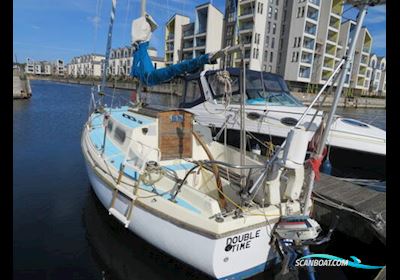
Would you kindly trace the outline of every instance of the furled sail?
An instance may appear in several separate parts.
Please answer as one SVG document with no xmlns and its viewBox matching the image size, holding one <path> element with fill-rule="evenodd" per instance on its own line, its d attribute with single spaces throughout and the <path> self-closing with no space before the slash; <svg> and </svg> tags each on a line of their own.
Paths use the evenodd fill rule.
<svg viewBox="0 0 400 280">
<path fill-rule="evenodd" d="M 149 41 L 151 37 L 151 32 L 154 31 L 157 25 L 149 15 L 137 19 L 132 22 L 132 41 L 135 46 L 136 44 L 136 49 L 133 54 L 133 62 L 131 76 L 139 79 L 144 85 L 151 86 L 159 84 L 170 80 L 179 75 L 197 71 L 205 64 L 213 64 L 212 54 L 204 54 L 196 58 L 188 60 L 183 60 L 182 62 L 158 69 L 154 68 L 152 61 L 148 53 Z"/>
<path fill-rule="evenodd" d="M 200 69 L 203 65 L 211 63 L 209 54 L 204 54 L 196 58 L 182 61 L 182 62 L 158 69 L 155 69 L 152 63 L 152 61 L 148 54 L 148 50 L 149 42 L 144 42 L 139 44 L 136 50 L 133 55 L 133 63 L 132 67 L 131 76 L 136 77 L 145 85 L 150 86 L 156 85 L 170 80 L 179 75 L 190 72 L 194 72 Z"/>
</svg>

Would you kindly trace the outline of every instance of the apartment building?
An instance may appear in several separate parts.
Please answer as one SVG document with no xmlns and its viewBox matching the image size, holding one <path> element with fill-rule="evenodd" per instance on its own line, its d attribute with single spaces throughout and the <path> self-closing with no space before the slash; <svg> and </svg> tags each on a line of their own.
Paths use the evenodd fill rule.
<svg viewBox="0 0 400 280">
<path fill-rule="evenodd" d="M 35 68 L 34 61 L 32 59 L 28 58 L 27 57 L 25 68 L 25 73 L 30 74 L 34 74 L 35 72 Z"/>
<path fill-rule="evenodd" d="M 104 60 L 105 56 L 100 54 L 95 54 L 91 53 L 93 54 L 88 54 L 80 56 L 74 57 L 68 65 L 67 70 L 67 75 L 75 77 L 100 77 L 102 72 L 102 60 Z"/>
<path fill-rule="evenodd" d="M 35 61 L 29 58 L 27 58 L 26 62 L 25 71 L 27 74 L 38 75 L 52 75 L 53 73 L 53 63 L 48 61 Z"/>
<path fill-rule="evenodd" d="M 351 70 L 350 83 L 349 87 L 354 89 L 354 92 L 364 94 L 369 90 L 371 74 L 371 70 L 368 65 L 373 41 L 372 37 L 366 27 L 362 27 L 359 37 L 357 41 L 355 50 L 353 64 Z"/>
<path fill-rule="evenodd" d="M 243 42 L 245 50 L 245 61 L 249 68 L 253 70 L 273 70 L 267 67 L 269 60 L 269 56 L 264 55 L 264 48 L 268 51 L 271 47 L 273 49 L 278 47 L 278 42 L 273 35 L 279 34 L 279 24 L 277 23 L 279 15 L 277 8 L 273 9 L 270 5 L 269 20 L 267 23 L 267 0 L 226 0 L 225 9 L 225 18 L 223 30 L 223 47 L 232 46 Z M 226 59 L 227 66 L 239 67 L 241 64 L 241 54 L 236 54 Z M 268 33 L 266 38 L 266 29 L 268 24 Z M 279 1 L 274 0 L 279 6 Z M 268 44 L 266 40 L 268 38 Z"/>
<path fill-rule="evenodd" d="M 166 24 L 165 31 L 165 61 L 166 65 L 176 64 L 180 60 L 180 54 L 183 36 L 182 26 L 187 24 L 190 22 L 190 18 L 179 14 L 176 14 L 170 18 Z"/>
<path fill-rule="evenodd" d="M 266 14 L 265 37 L 264 43 L 263 62 L 263 66 L 261 70 L 274 73 L 278 72 L 279 64 L 281 63 L 282 55 L 282 51 L 280 47 L 283 45 L 283 41 L 282 37 L 286 35 L 286 30 L 287 28 L 284 22 L 287 15 L 283 12 L 285 11 L 284 6 L 286 1 L 282 0 L 267 0 L 266 3 Z"/>
<path fill-rule="evenodd" d="M 312 70 L 311 83 L 322 85 L 330 78 L 343 56 L 338 55 L 343 47 L 339 43 L 339 37 L 341 22 L 341 16 L 343 9 L 342 0 L 325 0 L 320 2 L 320 17 L 318 23 L 318 30 L 316 33 L 316 45 Z M 306 33 L 307 31 L 307 25 L 310 23 L 306 23 Z"/>
<path fill-rule="evenodd" d="M 195 58 L 203 54 L 215 51 L 220 50 L 222 45 L 222 34 L 224 19 L 222 12 L 209 3 L 199 5 L 195 7 L 195 18 L 194 22 L 190 22 L 190 18 L 182 15 L 176 14 L 166 23 L 165 52 L 165 61 L 166 65 L 174 64 L 182 60 Z M 215 65 L 206 65 L 204 69 L 210 69 L 219 68 L 219 64 Z"/>
<path fill-rule="evenodd" d="M 130 76 L 133 59 L 133 48 L 129 46 L 130 47 L 126 46 L 121 48 L 112 49 L 110 53 L 109 72 L 112 76 Z M 165 67 L 165 63 L 163 58 L 157 56 L 157 50 L 152 47 L 148 47 L 148 53 L 152 61 L 153 65 L 156 69 Z"/>
<path fill-rule="evenodd" d="M 181 60 L 191 59 L 199 56 L 203 54 L 219 50 L 222 48 L 222 43 L 223 13 L 211 4 L 209 3 L 199 5 L 195 7 L 195 22 L 186 24 L 182 26 L 183 40 L 182 39 L 181 51 L 182 55 Z M 204 69 L 210 69 L 219 68 L 219 64 L 215 65 L 206 65 Z"/>
<path fill-rule="evenodd" d="M 370 58 L 369 67 L 371 68 L 372 72 L 370 83 L 369 91 L 371 95 L 380 96 L 385 96 L 386 94 L 386 61 L 385 57 L 377 57 L 374 53 Z"/>
<path fill-rule="evenodd" d="M 55 75 L 60 76 L 64 76 L 64 72 L 65 68 L 64 61 L 60 59 L 58 59 L 52 63 L 52 74 Z"/>
</svg>

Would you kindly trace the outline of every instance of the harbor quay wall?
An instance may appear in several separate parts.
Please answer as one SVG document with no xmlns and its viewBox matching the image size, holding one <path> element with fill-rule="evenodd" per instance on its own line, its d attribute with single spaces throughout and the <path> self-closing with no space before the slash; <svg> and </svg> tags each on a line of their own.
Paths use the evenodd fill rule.
<svg viewBox="0 0 400 280">
<path fill-rule="evenodd" d="M 386 98 L 382 98 L 362 97 L 358 96 L 352 97 L 344 97 L 344 96 L 339 99 L 338 107 L 347 108 L 379 108 L 386 109 Z M 308 105 L 312 102 L 316 95 L 312 93 L 292 92 L 293 95 L 298 99 L 303 102 L 304 105 Z M 325 101 L 323 107 L 328 107 L 332 105 L 333 100 L 333 96 L 328 96 Z"/>
<path fill-rule="evenodd" d="M 386 98 L 381 98 L 361 97 L 357 96 L 355 97 L 341 97 L 339 101 L 338 107 L 351 108 L 386 108 Z M 87 85 L 98 85 L 102 82 L 100 80 L 80 79 L 49 76 L 30 76 L 30 80 L 48 80 L 69 83 Z M 169 83 L 153 86 L 148 90 L 150 91 L 160 93 L 180 95 L 182 94 L 180 90 L 177 89 L 181 87 Z M 107 81 L 106 86 L 110 88 L 113 88 L 129 90 L 137 90 L 137 84 L 133 81 Z M 317 94 L 298 92 L 291 92 L 298 99 L 303 102 L 304 105 L 309 105 Z M 333 96 L 328 96 L 325 101 L 324 107 L 332 106 Z"/>
</svg>

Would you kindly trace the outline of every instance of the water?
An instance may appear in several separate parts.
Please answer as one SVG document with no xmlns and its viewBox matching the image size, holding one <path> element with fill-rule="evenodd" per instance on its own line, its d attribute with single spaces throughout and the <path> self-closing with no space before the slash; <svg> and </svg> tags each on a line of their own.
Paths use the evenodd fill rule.
<svg viewBox="0 0 400 280">
<path fill-rule="evenodd" d="M 32 81 L 33 97 L 29 100 L 14 100 L 13 125 L 14 156 L 13 171 L 14 187 L 13 185 L 14 279 L 208 279 L 205 275 L 170 257 L 126 230 L 110 216 L 100 204 L 91 190 L 80 148 L 81 129 L 86 120 L 90 95 L 90 86 L 57 83 L 46 81 Z M 333 238 L 332 243 L 324 247 L 326 252 L 347 258 L 351 255 L 359 257 L 364 263 L 380 265 L 379 260 L 368 260 L 369 255 L 381 255 L 369 247 L 359 245 L 353 240 L 349 240 L 337 233 Z M 318 271 L 319 279 L 355 279 L 354 269 L 323 268 Z M 169 104 L 169 96 L 152 96 L 153 100 L 161 104 Z M 356 271 L 362 275 L 364 279 L 371 279 L 377 272 Z M 365 116 L 379 113 L 383 115 L 385 111 L 364 110 Z M 252 279 L 270 279 L 270 273 L 264 273 Z M 131 92 L 116 91 L 116 94 L 128 98 Z M 350 244 L 351 251 L 347 246 L 335 246 L 335 244 Z M 360 113 L 359 109 L 348 113 Z M 106 98 L 105 102 L 110 104 L 110 99 Z"/>
</svg>

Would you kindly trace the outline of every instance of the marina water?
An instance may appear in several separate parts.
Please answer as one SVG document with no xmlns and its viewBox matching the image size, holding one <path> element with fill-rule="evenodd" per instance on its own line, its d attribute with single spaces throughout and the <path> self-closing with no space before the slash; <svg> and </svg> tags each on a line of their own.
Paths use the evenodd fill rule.
<svg viewBox="0 0 400 280">
<path fill-rule="evenodd" d="M 33 95 L 30 100 L 16 100 L 13 104 L 13 183 L 14 279 L 208 279 L 205 275 L 170 257 L 147 243 L 127 230 L 112 218 L 101 205 L 91 190 L 80 146 L 81 129 L 87 119 L 90 96 L 90 86 L 58 83 L 49 81 L 31 81 Z M 318 250 L 347 259 L 351 256 L 357 256 L 364 263 L 380 265 L 384 262 L 384 250 L 377 244 L 366 246 L 335 232 L 331 242 Z M 360 269 L 323 267 L 317 270 L 317 279 L 373 279 L 378 271 L 365 271 Z M 386 111 L 379 109 L 338 109 L 339 114 L 369 122 L 385 130 L 386 124 Z M 152 103 L 164 104 L 173 104 L 175 100 L 167 95 L 148 95 L 147 100 Z M 115 90 L 115 94 L 129 99 L 131 91 Z M 268 271 L 251 279 L 273 279 Z M 105 102 L 110 104 L 111 100 L 107 97 Z M 301 272 L 300 279 L 306 279 Z M 112 93 L 113 89 L 108 89 L 108 93 Z"/>
</svg>

